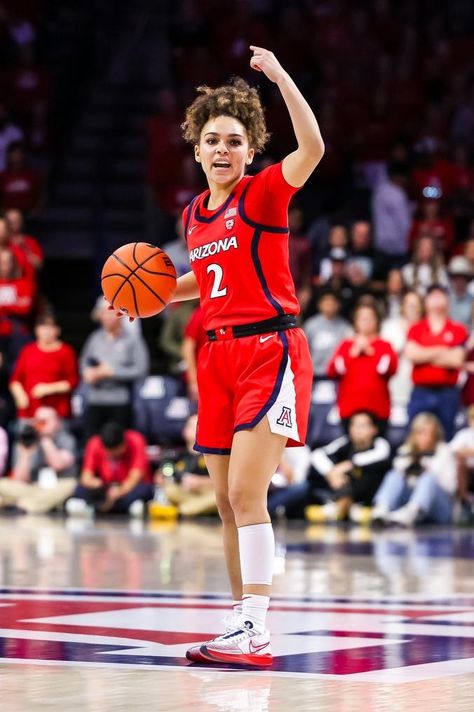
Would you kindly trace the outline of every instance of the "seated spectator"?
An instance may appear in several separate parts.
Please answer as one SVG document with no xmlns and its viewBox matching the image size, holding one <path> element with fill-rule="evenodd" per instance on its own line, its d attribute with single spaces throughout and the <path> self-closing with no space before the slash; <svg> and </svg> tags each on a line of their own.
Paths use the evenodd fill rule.
<svg viewBox="0 0 474 712">
<path fill-rule="evenodd" d="M 38 213 L 44 202 L 43 192 L 44 188 L 40 174 L 33 168 L 28 166 L 24 149 L 21 144 L 13 144 L 8 148 L 6 169 L 0 173 L 0 207 L 4 210 L 17 209 L 28 215 L 34 215 Z"/>
<path fill-rule="evenodd" d="M 462 254 L 468 262 L 471 268 L 472 273 L 474 274 L 474 236 L 468 238 L 464 244 Z M 471 281 L 469 288 L 469 292 L 474 295 L 474 281 Z M 474 234 L 474 219 L 472 223 Z"/>
<path fill-rule="evenodd" d="M 11 209 L 6 212 L 6 216 L 10 230 L 10 241 L 11 245 L 20 251 L 29 265 L 36 271 L 42 268 L 44 258 L 43 251 L 38 241 L 33 236 L 24 233 L 24 218 L 21 210 Z"/>
<path fill-rule="evenodd" d="M 405 286 L 401 272 L 399 269 L 391 269 L 387 276 L 384 304 L 384 311 L 386 319 L 396 318 L 400 316 L 402 302 L 405 290 Z"/>
<path fill-rule="evenodd" d="M 335 352 L 328 366 L 328 376 L 339 381 L 337 402 L 340 416 L 345 427 L 354 413 L 361 410 L 373 412 L 379 420 L 380 431 L 383 435 L 390 413 L 390 398 L 388 382 L 397 369 L 398 359 L 391 345 L 379 337 L 380 317 L 374 302 L 360 303 L 356 308 L 353 319 L 355 335 L 351 338 L 343 340 Z"/>
<path fill-rule="evenodd" d="M 314 316 L 314 306 L 317 304 L 320 293 L 330 291 L 339 295 L 341 302 L 341 316 L 346 319 L 350 319 L 354 308 L 354 304 L 364 291 L 355 286 L 348 278 L 348 264 L 349 266 L 348 254 L 345 249 L 339 248 L 333 248 L 328 255 L 331 265 L 330 275 L 326 281 L 316 279 L 317 286 L 314 288 L 312 297 L 309 302 L 309 307 L 306 311 L 305 317 Z M 366 282 L 365 275 L 362 280 Z"/>
<path fill-rule="evenodd" d="M 367 275 L 367 279 L 374 283 L 384 280 L 386 276 L 386 261 L 380 253 L 373 247 L 371 224 L 365 220 L 357 220 L 351 225 L 350 238 L 350 263 L 360 265 L 362 271 Z"/>
<path fill-rule="evenodd" d="M 470 405 L 467 412 L 468 422 L 468 427 L 464 428 L 457 432 L 450 444 L 451 449 L 455 456 L 457 461 L 458 487 L 458 497 L 462 506 L 469 517 L 474 516 L 474 406 Z"/>
<path fill-rule="evenodd" d="M 359 411 L 350 418 L 348 435 L 340 437 L 324 447 L 315 449 L 310 456 L 310 468 L 305 481 L 270 493 L 268 506 L 271 516 L 284 512 L 288 518 L 301 517 L 305 514 L 310 521 L 319 522 L 348 518 L 359 523 L 369 516 L 363 509 L 370 507 L 373 497 L 390 465 L 390 445 L 384 438 L 378 436 L 378 428 L 376 420 L 371 412 Z"/>
<path fill-rule="evenodd" d="M 449 319 L 449 298 L 447 292 L 442 286 L 434 285 L 428 290 L 425 300 L 425 318 L 412 325 L 408 332 L 405 354 L 413 365 L 412 378 L 414 386 L 408 406 L 408 420 L 412 421 L 418 413 L 428 412 L 437 416 L 442 424 L 446 438 L 450 440 L 453 436 L 455 419 L 460 405 L 460 391 L 457 385 L 459 374 L 465 360 L 465 347 L 468 335 L 465 326 Z"/>
<path fill-rule="evenodd" d="M 185 329 L 193 313 L 196 303 L 193 299 L 177 303 L 173 303 L 165 310 L 164 314 L 165 320 L 162 326 L 158 339 L 158 346 L 160 350 L 166 358 L 166 371 L 170 374 L 177 376 L 182 374 L 186 367 L 186 364 L 183 359 L 183 345 Z"/>
<path fill-rule="evenodd" d="M 88 386 L 85 396 L 85 424 L 86 438 L 96 434 L 105 423 L 111 420 L 118 422 L 125 428 L 131 424 L 131 400 L 133 383 L 147 376 L 149 368 L 149 356 L 147 347 L 142 337 L 136 334 L 131 334 L 114 312 L 109 309 L 106 301 L 102 299 L 102 304 L 96 311 L 96 316 L 102 327 L 93 332 L 88 338 L 80 355 L 80 369 L 83 380 Z"/>
<path fill-rule="evenodd" d="M 21 275 L 29 278 L 34 284 L 36 281 L 35 270 L 28 259 L 27 255 L 23 249 L 14 243 L 11 225 L 6 216 L 0 216 L 0 250 L 6 249 L 12 252 L 19 267 Z"/>
<path fill-rule="evenodd" d="M 474 331 L 470 334 L 466 344 L 466 350 L 465 361 L 463 365 L 465 380 L 462 391 L 462 404 L 467 407 L 474 405 Z"/>
<path fill-rule="evenodd" d="M 0 352 L 0 427 L 8 429 L 11 422 L 15 419 L 16 411 L 14 400 L 9 388 L 10 371 L 8 367 L 3 353 Z"/>
<path fill-rule="evenodd" d="M 313 362 L 314 377 L 327 378 L 327 368 L 335 350 L 343 339 L 348 337 L 351 332 L 350 324 L 343 318 L 339 314 L 341 307 L 341 302 L 338 294 L 329 290 L 321 290 L 317 298 L 317 314 L 303 322 L 303 328 L 308 340 Z"/>
<path fill-rule="evenodd" d="M 199 304 L 192 314 L 185 328 L 182 349 L 182 355 L 186 369 L 185 373 L 189 398 L 196 403 L 198 399 L 197 374 L 197 361 L 200 350 L 208 340 L 203 324 L 203 311 Z"/>
<path fill-rule="evenodd" d="M 445 442 L 442 427 L 437 417 L 429 413 L 419 413 L 413 421 L 406 441 L 399 449 L 393 463 L 393 469 L 387 474 L 374 498 L 375 506 L 371 516 L 374 522 L 394 524 L 408 528 L 421 521 L 427 521 L 439 524 L 449 524 L 452 520 L 454 497 L 457 486 L 456 461 L 449 445 Z"/>
<path fill-rule="evenodd" d="M 372 218 L 374 226 L 374 244 L 388 262 L 391 267 L 399 268 L 407 261 L 409 249 L 408 239 L 411 222 L 411 209 L 406 191 L 408 172 L 407 166 L 399 162 L 391 162 L 387 168 L 387 180 L 380 182 L 375 188 L 372 198 Z"/>
<path fill-rule="evenodd" d="M 193 414 L 187 421 L 183 431 L 183 436 L 186 448 L 185 453 L 174 462 L 166 462 L 166 467 L 162 466 L 155 476 L 155 482 L 159 485 L 164 485 L 164 491 L 170 503 L 177 506 L 180 515 L 191 517 L 202 515 L 217 515 L 217 507 L 214 489 L 207 470 L 204 457 L 193 449 L 196 438 L 197 416 Z M 172 477 L 169 473 L 172 468 Z"/>
<path fill-rule="evenodd" d="M 381 328 L 381 337 L 391 344 L 399 359 L 397 371 L 390 381 L 389 386 L 392 406 L 407 407 L 413 386 L 412 377 L 412 363 L 406 356 L 404 352 L 407 341 L 407 334 L 413 324 L 419 322 L 423 314 L 423 300 L 416 291 L 408 291 L 403 297 L 400 316 L 384 319 Z"/>
<path fill-rule="evenodd" d="M 0 426 L 0 480 L 6 473 L 9 457 L 9 441 L 7 432 L 4 427 Z M 0 504 L 1 507 L 1 501 Z"/>
<path fill-rule="evenodd" d="M 318 272 L 320 282 L 326 282 L 330 277 L 332 273 L 332 264 L 331 253 L 333 249 L 342 250 L 347 253 L 349 242 L 348 230 L 344 225 L 336 224 L 331 226 L 329 233 L 328 244 L 327 248 L 321 255 L 319 263 L 319 269 L 315 270 Z"/>
<path fill-rule="evenodd" d="M 49 73 L 38 65 L 32 43 L 20 47 L 18 53 L 18 62 L 7 72 L 6 81 L 6 90 L 11 100 L 13 110 L 23 124 L 27 122 L 33 110 L 39 105 L 48 104 L 51 92 L 51 85 Z"/>
<path fill-rule="evenodd" d="M 434 284 L 439 284 L 445 287 L 449 285 L 442 255 L 440 251 L 437 247 L 432 237 L 428 236 L 422 236 L 416 242 L 411 262 L 403 266 L 402 271 L 403 279 L 408 288 L 413 289 L 424 296 L 428 288 Z"/>
<path fill-rule="evenodd" d="M 373 290 L 373 283 L 370 277 L 370 271 L 368 262 L 365 259 L 349 257 L 346 263 L 345 273 L 350 286 L 352 297 L 352 305 L 358 302 L 360 298 L 368 295 L 375 296 L 377 290 Z"/>
<path fill-rule="evenodd" d="M 0 249 L 0 349 L 4 354 L 9 366 L 14 363 L 22 347 L 31 340 L 30 321 L 35 303 L 36 291 L 36 285 L 29 275 L 23 272 L 13 252 L 8 249 Z"/>
<path fill-rule="evenodd" d="M 338 439 L 325 447 L 315 450 L 311 456 L 311 463 L 316 472 L 326 479 L 330 489 L 329 500 L 326 504 L 309 506 L 306 510 L 306 516 L 309 521 L 317 522 L 344 519 L 348 516 L 350 520 L 356 523 L 367 521 L 369 513 L 363 510 L 371 507 L 373 498 L 390 466 L 390 446 L 387 440 L 378 436 L 377 420 L 371 412 L 360 411 L 353 414 L 349 422 L 348 435 Z"/>
<path fill-rule="evenodd" d="M 164 244 L 162 249 L 165 251 L 172 261 L 176 269 L 177 275 L 180 276 L 190 271 L 190 267 L 189 256 L 183 222 L 181 215 L 180 215 L 175 224 L 176 238 L 173 240 Z"/>
<path fill-rule="evenodd" d="M 66 504 L 66 510 L 69 515 L 78 515 L 91 514 L 95 511 L 101 512 L 128 513 L 132 516 L 143 516 L 145 509 L 145 502 L 153 497 L 150 465 L 146 451 L 146 441 L 141 434 L 133 430 L 125 430 L 118 422 L 109 421 L 101 428 L 100 435 L 93 436 L 86 445 L 80 481 L 73 494 Z"/>
<path fill-rule="evenodd" d="M 48 406 L 55 409 L 60 418 L 67 419 L 71 418 L 71 394 L 78 383 L 78 367 L 76 355 L 72 347 L 61 340 L 61 332 L 54 315 L 46 314 L 37 319 L 35 327 L 35 342 L 27 345 L 21 350 L 10 380 L 10 389 L 16 404 L 19 418 L 31 418 L 40 406 Z"/>
<path fill-rule="evenodd" d="M 295 206 L 290 206 L 289 211 L 289 260 L 290 270 L 294 283 L 297 297 L 302 309 L 305 309 L 311 295 L 311 284 L 313 260 L 312 247 L 310 239 L 303 231 L 304 216 L 302 210 Z"/>
<path fill-rule="evenodd" d="M 30 423 L 26 423 L 21 427 L 14 446 L 12 469 L 10 478 L 0 478 L 0 506 L 7 507 L 13 506 L 28 513 L 44 513 L 60 507 L 73 492 L 76 486 L 76 444 L 73 436 L 64 429 L 60 418 L 53 407 L 41 406 L 35 411 L 34 418 Z"/>
<path fill-rule="evenodd" d="M 450 317 L 455 321 L 463 323 L 469 330 L 472 324 L 474 297 L 469 291 L 469 286 L 473 278 L 474 273 L 469 262 L 463 256 L 459 255 L 451 258 L 448 267 L 450 306 Z"/>
<path fill-rule="evenodd" d="M 433 199 L 427 199 L 422 202 L 419 216 L 413 222 L 410 234 L 410 247 L 413 248 L 420 237 L 430 237 L 434 242 L 436 246 L 445 256 L 450 254 L 453 246 L 455 237 L 453 220 L 449 217 L 441 217 L 441 204 L 439 200 Z"/>
<path fill-rule="evenodd" d="M 23 131 L 10 120 L 7 109 L 4 103 L 0 101 L 0 172 L 5 170 L 7 163 L 7 153 L 8 149 L 11 145 L 22 141 L 23 137 Z"/>
</svg>

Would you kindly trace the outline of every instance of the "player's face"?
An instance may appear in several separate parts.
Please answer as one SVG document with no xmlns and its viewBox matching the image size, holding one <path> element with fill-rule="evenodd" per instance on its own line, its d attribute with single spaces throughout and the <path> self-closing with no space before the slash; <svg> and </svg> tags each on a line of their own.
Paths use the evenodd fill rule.
<svg viewBox="0 0 474 712">
<path fill-rule="evenodd" d="M 200 162 L 210 185 L 230 186 L 241 178 L 244 174 L 246 166 L 252 162 L 254 154 L 254 149 L 250 148 L 245 128 L 239 120 L 228 116 L 219 116 L 209 120 L 202 129 L 199 145 L 195 147 L 195 159 Z"/>
</svg>

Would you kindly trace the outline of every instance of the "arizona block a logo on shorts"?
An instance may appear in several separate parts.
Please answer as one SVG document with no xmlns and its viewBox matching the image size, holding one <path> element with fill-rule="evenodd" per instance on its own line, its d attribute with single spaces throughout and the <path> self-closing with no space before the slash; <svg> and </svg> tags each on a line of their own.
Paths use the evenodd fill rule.
<svg viewBox="0 0 474 712">
<path fill-rule="evenodd" d="M 287 426 L 288 428 L 292 428 L 291 408 L 286 406 L 282 406 L 282 411 L 276 422 L 279 425 Z"/>
<path fill-rule="evenodd" d="M 272 631 L 273 675 L 289 675 L 388 682 L 414 681 L 461 673 L 474 673 L 474 597 L 468 596 L 446 600 L 404 595 L 402 600 L 350 597 L 346 598 L 274 597 L 269 616 L 269 627 Z M 103 664 L 167 669 L 188 666 L 184 653 L 189 645 L 208 639 L 222 630 L 221 620 L 231 603 L 217 595 L 169 595 L 164 592 L 122 593 L 115 591 L 29 591 L 0 588 L 0 663 L 15 661 L 30 664 L 51 661 L 73 664 Z M 209 666 L 218 674 L 225 674 L 225 666 Z"/>
</svg>

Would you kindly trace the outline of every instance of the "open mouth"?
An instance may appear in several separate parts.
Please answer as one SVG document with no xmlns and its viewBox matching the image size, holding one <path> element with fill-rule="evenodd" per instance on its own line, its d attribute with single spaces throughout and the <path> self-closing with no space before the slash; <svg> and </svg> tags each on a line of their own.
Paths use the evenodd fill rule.
<svg viewBox="0 0 474 712">
<path fill-rule="evenodd" d="M 217 161 L 213 163 L 213 167 L 218 168 L 224 168 L 222 169 L 230 168 L 230 163 L 223 161 Z"/>
</svg>

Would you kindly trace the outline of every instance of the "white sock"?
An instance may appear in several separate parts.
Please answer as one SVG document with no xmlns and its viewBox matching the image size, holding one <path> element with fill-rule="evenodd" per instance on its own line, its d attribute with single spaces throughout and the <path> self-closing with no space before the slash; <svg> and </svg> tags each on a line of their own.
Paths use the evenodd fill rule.
<svg viewBox="0 0 474 712">
<path fill-rule="evenodd" d="M 265 631 L 265 622 L 270 600 L 269 596 L 253 594 L 243 594 L 242 603 L 242 620 L 245 622 L 250 620 L 254 628 L 261 632 Z"/>
<path fill-rule="evenodd" d="M 232 603 L 232 609 L 235 614 L 240 614 L 242 611 L 242 601 L 241 599 L 239 600 L 233 600 Z"/>
</svg>

